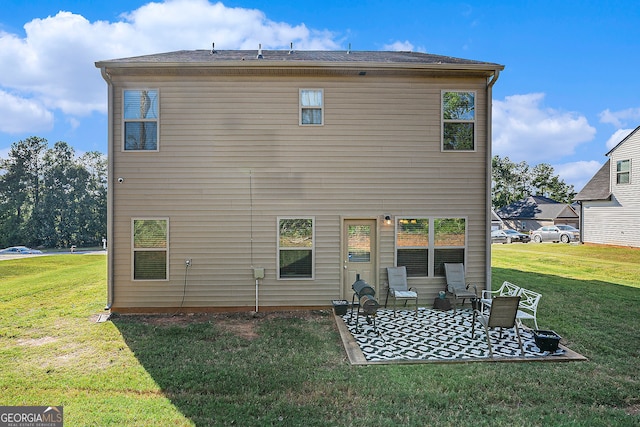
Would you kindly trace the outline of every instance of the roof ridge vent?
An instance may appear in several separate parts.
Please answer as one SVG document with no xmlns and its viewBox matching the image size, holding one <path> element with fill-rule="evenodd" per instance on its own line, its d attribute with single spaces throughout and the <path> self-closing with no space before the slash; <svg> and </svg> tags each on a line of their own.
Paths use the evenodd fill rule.
<svg viewBox="0 0 640 427">
<path fill-rule="evenodd" d="M 263 59 L 262 46 L 260 43 L 259 46 L 257 55 L 257 59 Z"/>
</svg>

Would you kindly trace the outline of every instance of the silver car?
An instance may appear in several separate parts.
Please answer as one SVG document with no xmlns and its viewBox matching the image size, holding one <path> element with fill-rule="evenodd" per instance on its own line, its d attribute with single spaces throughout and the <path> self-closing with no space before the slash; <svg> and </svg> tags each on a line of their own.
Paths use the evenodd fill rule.
<svg viewBox="0 0 640 427">
<path fill-rule="evenodd" d="M 547 241 L 568 243 L 574 241 L 578 241 L 580 237 L 580 231 L 572 226 L 566 225 L 554 225 L 550 226 L 544 226 L 532 232 L 531 236 L 534 242 L 539 243 Z"/>
</svg>

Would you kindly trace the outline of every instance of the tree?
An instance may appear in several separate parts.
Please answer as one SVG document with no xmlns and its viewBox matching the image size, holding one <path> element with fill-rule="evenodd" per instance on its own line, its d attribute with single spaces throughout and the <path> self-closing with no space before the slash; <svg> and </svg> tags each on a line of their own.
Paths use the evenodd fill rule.
<svg viewBox="0 0 640 427">
<path fill-rule="evenodd" d="M 48 143 L 44 138 L 31 137 L 25 140 L 12 144 L 8 159 L 0 159 L 0 167 L 4 173 L 0 175 L 0 223 L 1 227 L 0 240 L 1 246 L 7 246 L 19 241 L 32 245 L 36 244 L 36 240 L 30 230 L 39 229 L 41 217 L 40 212 L 41 208 L 40 203 L 42 172 L 42 157 Z"/>
<path fill-rule="evenodd" d="M 525 161 L 515 164 L 508 157 L 502 158 L 495 155 L 492 159 L 492 204 L 494 208 L 504 207 L 516 201 L 521 200 L 530 195 L 538 195 L 548 197 L 562 203 L 571 203 L 575 193 L 573 185 L 569 185 L 555 175 L 553 167 L 545 163 L 539 164 L 531 168 Z"/>
<path fill-rule="evenodd" d="M 22 244 L 30 246 L 61 247 L 68 247 L 72 244 L 79 245 L 99 245 L 106 234 L 106 197 L 107 185 L 105 156 L 96 152 L 90 152 L 77 159 L 72 147 L 64 142 L 57 142 L 52 149 L 47 149 L 47 140 L 40 138 L 32 137 L 13 144 L 7 160 L 0 159 L 0 247 Z"/>
</svg>

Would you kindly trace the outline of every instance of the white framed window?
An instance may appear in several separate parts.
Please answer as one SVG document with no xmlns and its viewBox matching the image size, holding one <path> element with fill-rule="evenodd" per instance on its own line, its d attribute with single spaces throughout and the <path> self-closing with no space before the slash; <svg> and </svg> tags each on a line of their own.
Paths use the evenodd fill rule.
<svg viewBox="0 0 640 427">
<path fill-rule="evenodd" d="M 313 279 L 315 268 L 315 219 L 312 217 L 278 217 L 278 279 Z"/>
<path fill-rule="evenodd" d="M 474 151 L 476 138 L 475 131 L 475 123 L 476 119 L 475 110 L 476 91 L 442 91 L 442 151 Z"/>
<path fill-rule="evenodd" d="M 466 226 L 467 222 L 465 218 L 406 217 L 399 217 L 396 221 L 396 266 L 406 266 L 408 277 L 427 277 L 432 276 L 439 277 L 444 276 L 444 263 L 464 263 L 466 250 Z"/>
<path fill-rule="evenodd" d="M 158 90 L 152 89 L 125 89 L 123 92 L 123 151 L 158 151 L 159 147 L 159 95 Z"/>
<path fill-rule="evenodd" d="M 444 263 L 465 263 L 466 241 L 466 218 L 434 218 L 434 224 L 433 228 L 434 232 L 434 276 L 439 277 L 445 276 Z"/>
<path fill-rule="evenodd" d="M 413 218 L 398 218 L 396 226 L 396 266 L 406 266 L 408 277 L 427 277 L 429 271 L 428 267 L 429 263 L 429 218 Z"/>
<path fill-rule="evenodd" d="M 146 280 L 168 280 L 168 260 L 169 238 L 169 218 L 132 218 L 132 279 L 137 281 Z"/>
<path fill-rule="evenodd" d="M 300 101 L 299 102 L 299 124 L 303 126 L 320 126 L 324 124 L 324 95 L 322 89 L 300 89 L 299 94 Z"/>
<path fill-rule="evenodd" d="M 621 160 L 616 162 L 616 184 L 629 184 L 631 181 L 630 173 L 631 173 L 631 160 Z"/>
</svg>

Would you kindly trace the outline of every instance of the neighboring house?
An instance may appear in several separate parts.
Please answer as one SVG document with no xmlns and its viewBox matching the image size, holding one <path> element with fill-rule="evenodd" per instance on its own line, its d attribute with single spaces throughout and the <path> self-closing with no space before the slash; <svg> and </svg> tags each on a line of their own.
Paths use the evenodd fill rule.
<svg viewBox="0 0 640 427">
<path fill-rule="evenodd" d="M 492 231 L 499 230 L 507 228 L 504 224 L 502 220 L 497 214 L 493 208 L 491 211 L 491 219 L 492 217 L 491 224 L 491 229 Z"/>
<path fill-rule="evenodd" d="M 558 202 L 552 199 L 541 196 L 530 196 L 526 198 L 496 210 L 497 215 L 501 218 L 507 227 L 522 232 L 529 232 L 543 226 L 559 224 L 566 224 L 578 228 L 579 224 L 579 215 L 571 205 Z"/>
<path fill-rule="evenodd" d="M 575 199 L 581 205 L 581 229 L 582 241 L 586 243 L 640 247 L 640 125 L 605 155 L 610 158 L 577 195 Z"/>
<path fill-rule="evenodd" d="M 351 299 L 357 274 L 375 288 L 379 299 L 384 300 L 387 266 L 406 265 L 411 286 L 417 287 L 421 304 L 429 304 L 445 285 L 443 263 L 465 262 L 467 278 L 483 288 L 490 282 L 491 92 L 503 65 L 414 52 L 294 51 L 222 51 L 195 50 L 96 62 L 108 84 L 109 207 L 108 212 L 108 307 L 119 312 L 169 312 L 173 310 L 240 310 L 327 307 L 333 299 Z"/>
</svg>

